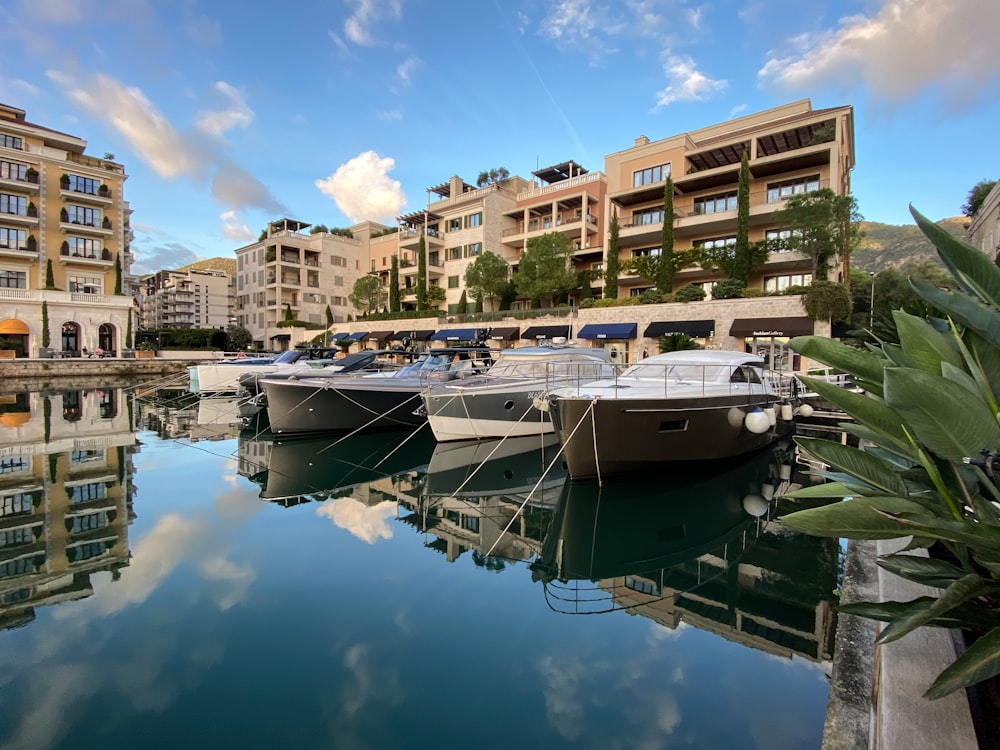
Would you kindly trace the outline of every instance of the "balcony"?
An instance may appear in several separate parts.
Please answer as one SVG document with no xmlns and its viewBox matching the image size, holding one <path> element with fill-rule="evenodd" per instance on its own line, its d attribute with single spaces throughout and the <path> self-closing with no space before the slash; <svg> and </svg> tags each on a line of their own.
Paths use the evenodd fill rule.
<svg viewBox="0 0 1000 750">
<path fill-rule="evenodd" d="M 65 201 L 79 202 L 83 201 L 89 203 L 108 206 L 112 204 L 112 191 L 102 184 L 100 189 L 94 193 L 72 190 L 63 183 L 60 190 L 60 195 Z"/>
<path fill-rule="evenodd" d="M 37 259 L 37 243 L 33 235 L 29 235 L 25 242 L 17 246 L 0 243 L 0 257 L 19 258 L 32 260 Z"/>
<path fill-rule="evenodd" d="M 38 212 L 36 205 L 30 202 L 26 207 L 23 212 L 0 212 L 0 220 L 7 224 L 12 224 L 22 226 L 30 226 L 34 227 L 39 225 Z"/>
<path fill-rule="evenodd" d="M 60 263 L 64 265 L 76 265 L 95 266 L 105 268 L 109 268 L 113 266 L 114 261 L 112 252 L 106 248 L 100 251 L 80 252 L 78 251 L 70 252 L 69 248 L 64 244 L 60 251 Z"/>
<path fill-rule="evenodd" d="M 37 193 L 39 190 L 39 179 L 37 171 L 33 172 L 27 172 L 24 178 L 8 178 L 0 177 L 0 188 L 7 189 L 12 189 L 21 192 Z"/>
<path fill-rule="evenodd" d="M 59 226 L 64 233 L 73 234 L 80 234 L 109 237 L 113 234 L 111 220 L 105 216 L 101 224 L 93 223 L 86 223 L 78 221 L 70 221 L 66 219 L 61 219 Z"/>
<path fill-rule="evenodd" d="M 418 247 L 421 234 L 420 230 L 410 229 L 398 231 L 400 248 L 415 249 Z M 432 229 L 427 231 L 425 235 L 425 247 L 444 247 L 444 234 Z"/>
</svg>

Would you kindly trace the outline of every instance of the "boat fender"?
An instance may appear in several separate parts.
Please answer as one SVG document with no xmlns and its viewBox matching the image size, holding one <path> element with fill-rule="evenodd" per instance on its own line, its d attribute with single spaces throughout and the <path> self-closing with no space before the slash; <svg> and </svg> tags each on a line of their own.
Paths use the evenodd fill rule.
<svg viewBox="0 0 1000 750">
<path fill-rule="evenodd" d="M 804 418 L 808 418 L 812 416 L 814 412 L 813 407 L 809 404 L 803 404 L 798 407 L 798 415 Z"/>
<path fill-rule="evenodd" d="M 791 421 L 793 418 L 793 410 L 792 405 L 786 401 L 781 403 L 780 408 L 780 418 L 784 421 Z"/>
<path fill-rule="evenodd" d="M 770 420 L 763 410 L 756 408 L 747 413 L 744 419 L 744 425 L 751 433 L 758 434 L 763 434 L 769 430 L 771 425 Z"/>
<path fill-rule="evenodd" d="M 770 427 L 776 426 L 777 418 L 777 413 L 775 407 L 771 406 L 767 406 L 763 408 L 763 412 L 767 415 Z"/>
<path fill-rule="evenodd" d="M 770 505 L 765 498 L 758 494 L 748 494 L 743 499 L 742 504 L 745 511 L 748 515 L 758 518 L 766 514 Z"/>
<path fill-rule="evenodd" d="M 549 402 L 547 396 L 543 394 L 539 394 L 534 397 L 532 401 L 533 407 L 542 412 L 548 412 L 549 408 Z"/>
</svg>

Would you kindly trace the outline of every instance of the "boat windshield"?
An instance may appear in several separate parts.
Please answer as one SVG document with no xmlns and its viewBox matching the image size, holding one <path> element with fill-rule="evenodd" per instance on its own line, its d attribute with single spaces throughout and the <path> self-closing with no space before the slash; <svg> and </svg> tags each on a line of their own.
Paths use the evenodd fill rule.
<svg viewBox="0 0 1000 750">
<path fill-rule="evenodd" d="M 590 378 L 609 377 L 613 375 L 613 368 L 606 363 L 598 361 L 565 360 L 531 361 L 522 359 L 518 360 L 500 361 L 487 372 L 490 377 L 526 378 L 571 378 L 575 377 Z"/>
<path fill-rule="evenodd" d="M 296 361 L 300 358 L 301 354 L 299 351 L 293 350 L 288 350 L 283 352 L 273 359 L 272 364 L 283 364 L 292 363 Z"/>
<path fill-rule="evenodd" d="M 659 380 L 668 379 L 699 382 L 710 382 L 717 381 L 724 373 L 728 379 L 729 367 L 712 364 L 691 364 L 677 365 L 648 363 L 650 364 L 638 364 L 629 368 L 623 373 L 623 377 L 630 377 Z"/>
</svg>

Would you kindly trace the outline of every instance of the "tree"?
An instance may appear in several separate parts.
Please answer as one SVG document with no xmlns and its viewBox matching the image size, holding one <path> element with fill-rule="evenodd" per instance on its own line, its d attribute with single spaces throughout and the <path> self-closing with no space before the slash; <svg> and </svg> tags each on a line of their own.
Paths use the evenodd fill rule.
<svg viewBox="0 0 1000 750">
<path fill-rule="evenodd" d="M 284 315 L 284 321 L 289 322 L 295 320 L 295 318 L 289 303 L 286 303 Z"/>
<path fill-rule="evenodd" d="M 115 280 L 114 295 L 122 295 L 122 271 L 121 254 L 117 253 L 115 257 Z"/>
<path fill-rule="evenodd" d="M 847 286 L 824 280 L 816 280 L 806 291 L 803 298 L 803 305 L 807 314 L 811 319 L 835 322 L 849 321 L 852 310 L 852 301 L 850 292 Z"/>
<path fill-rule="evenodd" d="M 518 272 L 514 278 L 518 293 L 521 297 L 545 299 L 550 302 L 549 306 L 554 306 L 558 296 L 576 288 L 577 278 L 572 263 L 572 250 L 565 235 L 557 232 L 551 232 L 528 240 L 526 248 L 521 257 Z"/>
<path fill-rule="evenodd" d="M 491 251 L 485 251 L 476 258 L 465 270 L 465 286 L 476 298 L 485 298 L 491 300 L 491 307 L 496 310 L 495 302 L 501 297 L 510 275 L 510 266 L 504 259 Z"/>
<path fill-rule="evenodd" d="M 500 167 L 484 171 L 479 174 L 477 180 L 477 187 L 482 187 L 493 184 L 497 184 L 509 179 L 509 171 L 504 167 Z"/>
<path fill-rule="evenodd" d="M 228 351 L 242 351 L 249 347 L 253 341 L 252 335 L 246 328 L 235 326 L 227 330 L 227 341 L 225 346 Z"/>
<path fill-rule="evenodd" d="M 863 218 L 859 212 L 855 198 L 849 195 L 838 195 L 828 188 L 817 190 L 792 196 L 788 200 L 784 209 L 775 213 L 774 220 L 777 225 L 791 231 L 791 236 L 785 241 L 788 248 L 811 258 L 813 266 L 812 271 L 814 280 L 826 280 L 831 260 L 838 257 L 849 267 L 850 255 L 864 237 L 859 225 Z"/>
<path fill-rule="evenodd" d="M 329 233 L 329 229 L 326 225 L 322 224 L 315 224 L 310 227 L 309 234 Z"/>
<path fill-rule="evenodd" d="M 328 304 L 325 309 L 325 313 L 326 327 L 328 328 L 332 327 L 334 323 L 334 316 L 331 308 Z"/>
<path fill-rule="evenodd" d="M 417 258 L 417 266 L 416 287 L 415 291 L 418 310 L 426 310 L 428 307 L 427 284 L 427 262 L 425 237 L 422 232 L 418 240 Z"/>
<path fill-rule="evenodd" d="M 133 313 L 131 309 L 129 309 L 128 314 L 127 327 L 124 345 L 126 349 L 131 349 L 133 344 Z"/>
<path fill-rule="evenodd" d="M 43 300 L 41 308 L 42 330 L 42 334 L 41 341 L 42 347 L 48 348 L 50 344 L 50 328 L 47 302 Z"/>
<path fill-rule="evenodd" d="M 398 313 L 401 308 L 401 302 L 399 284 L 399 261 L 398 256 L 394 254 L 391 259 L 391 264 L 389 278 L 389 311 L 392 313 Z"/>
<path fill-rule="evenodd" d="M 973 217 L 978 212 L 986 198 L 996 184 L 997 180 L 992 180 L 984 179 L 979 182 L 969 191 L 966 202 L 961 209 L 964 216 Z"/>
<path fill-rule="evenodd" d="M 662 294 L 669 294 L 673 292 L 673 285 L 675 270 L 673 253 L 674 235 L 673 181 L 669 175 L 664 188 L 663 209 L 663 223 L 661 237 L 660 259 L 657 276 L 655 280 L 658 291 Z"/>
<path fill-rule="evenodd" d="M 54 290 L 55 288 L 52 260 L 48 258 L 46 262 L 45 279 L 45 289 L 50 290 Z"/>
<path fill-rule="evenodd" d="M 428 302 L 442 302 L 446 300 L 446 293 L 445 289 L 439 286 L 431 284 L 427 286 L 427 291 L 426 295 Z"/>
<path fill-rule="evenodd" d="M 742 157 L 738 180 L 737 209 L 737 224 L 736 243 L 734 249 L 734 264 L 732 278 L 739 282 L 744 289 L 748 286 L 751 267 L 751 251 L 749 239 L 749 209 L 750 203 L 749 194 L 750 176 L 748 151 L 744 149 Z"/>
<path fill-rule="evenodd" d="M 376 311 L 385 302 L 385 292 L 376 276 L 364 275 L 357 279 L 353 286 L 353 290 L 349 297 L 351 304 L 364 315 Z"/>
<path fill-rule="evenodd" d="M 703 349 L 703 346 L 695 340 L 688 334 L 681 332 L 676 332 L 663 335 L 659 338 L 658 343 L 659 352 L 664 353 L 677 351 L 696 350 Z"/>
<path fill-rule="evenodd" d="M 928 320 L 896 311 L 899 346 L 873 346 L 861 351 L 822 337 L 796 337 L 789 344 L 797 353 L 847 373 L 863 394 L 834 386 L 821 379 L 800 379 L 851 419 L 850 433 L 861 439 L 862 449 L 814 438 L 796 437 L 795 441 L 812 456 L 830 467 L 830 476 L 840 480 L 789 493 L 792 498 L 828 499 L 829 504 L 785 515 L 781 521 L 789 528 L 820 536 L 857 540 L 900 539 L 909 543 L 878 559 L 880 568 L 929 587 L 926 594 L 911 601 L 861 602 L 840 605 L 840 612 L 885 621 L 876 643 L 888 643 L 926 625 L 966 630 L 975 641 L 937 677 L 923 696 L 934 700 L 1000 673 L 1000 567 L 1000 529 L 995 502 L 998 494 L 996 468 L 1000 458 L 1000 427 L 997 420 L 1000 383 L 1000 271 L 986 255 L 942 229 L 911 208 L 915 220 L 955 278 L 956 290 L 945 291 L 922 279 L 910 281 L 921 300 L 942 312 L 943 318 Z M 926 556 L 910 555 L 914 549 L 929 549 Z"/>
<path fill-rule="evenodd" d="M 610 227 L 610 235 L 604 273 L 604 298 L 614 299 L 618 298 L 618 279 L 620 263 L 619 254 L 619 236 L 620 228 L 617 211 L 613 209 Z"/>
</svg>

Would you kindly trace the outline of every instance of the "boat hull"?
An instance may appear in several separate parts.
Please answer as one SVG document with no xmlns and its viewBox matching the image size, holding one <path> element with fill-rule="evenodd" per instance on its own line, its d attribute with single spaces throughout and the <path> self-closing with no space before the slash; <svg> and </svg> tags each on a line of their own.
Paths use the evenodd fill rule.
<svg viewBox="0 0 1000 750">
<path fill-rule="evenodd" d="M 420 383 L 392 383 L 390 378 L 376 386 L 370 382 L 360 385 L 329 382 L 313 383 L 307 380 L 261 380 L 267 404 L 267 414 L 271 430 L 275 435 L 312 434 L 342 431 L 386 429 L 422 425 L 427 419 L 422 413 L 414 414 L 420 405 Z"/>
<path fill-rule="evenodd" d="M 423 399 L 428 421 L 436 439 L 440 442 L 552 434 L 553 428 L 547 413 L 534 408 L 533 400 L 545 392 L 545 382 L 530 385 L 525 385 L 516 390 L 483 388 L 465 389 L 460 386 L 453 389 L 434 389 L 429 393 L 425 393 Z"/>
<path fill-rule="evenodd" d="M 708 398 L 674 399 L 624 399 L 551 396 L 549 407 L 556 434 L 563 446 L 568 471 L 572 479 L 585 479 L 645 470 L 658 464 L 684 462 L 716 461 L 754 452 L 763 448 L 792 430 L 792 422 L 778 422 L 761 435 L 751 432 L 744 424 L 746 414 L 755 408 L 773 404 L 778 399 L 769 395 L 754 397 L 736 395 Z"/>
</svg>

